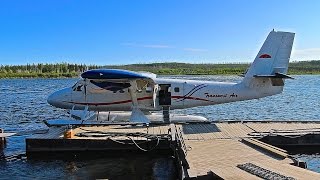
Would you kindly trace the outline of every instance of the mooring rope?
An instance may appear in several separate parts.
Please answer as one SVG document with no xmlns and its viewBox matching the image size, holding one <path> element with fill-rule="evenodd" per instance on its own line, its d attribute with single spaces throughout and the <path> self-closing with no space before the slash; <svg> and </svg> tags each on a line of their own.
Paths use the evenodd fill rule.
<svg viewBox="0 0 320 180">
<path fill-rule="evenodd" d="M 120 144 L 125 144 L 134 145 L 139 149 L 146 152 L 154 150 L 158 145 L 159 145 L 161 136 L 160 138 L 158 135 L 153 135 L 145 133 L 138 132 L 134 133 L 115 132 L 111 132 L 99 131 L 91 130 L 80 128 L 78 129 L 80 129 L 87 132 L 83 132 L 75 134 L 75 136 L 82 137 L 108 137 L 108 139 Z M 140 146 L 139 144 L 141 144 L 149 142 L 148 140 L 155 140 L 156 138 L 157 142 L 155 146 L 149 149 L 145 149 Z M 115 139 L 111 139 L 114 137 L 125 137 L 132 141 L 132 143 L 124 142 L 119 141 Z M 135 139 L 131 137 L 137 137 L 146 138 L 146 141 L 138 143 L 137 143 Z"/>
</svg>

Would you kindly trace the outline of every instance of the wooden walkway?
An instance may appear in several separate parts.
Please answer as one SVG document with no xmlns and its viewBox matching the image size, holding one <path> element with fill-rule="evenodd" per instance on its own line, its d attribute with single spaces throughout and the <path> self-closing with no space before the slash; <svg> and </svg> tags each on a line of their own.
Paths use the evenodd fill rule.
<svg viewBox="0 0 320 180">
<path fill-rule="evenodd" d="M 315 172 L 297 167 L 289 164 L 293 161 L 289 159 L 282 159 L 267 152 L 247 145 L 241 142 L 241 139 L 256 137 L 258 136 L 256 135 L 277 133 L 284 134 L 291 134 L 294 132 L 295 134 L 320 133 L 320 124 L 316 123 L 259 123 L 252 122 L 248 123 L 223 123 L 201 124 L 175 125 L 175 127 L 181 130 L 185 145 L 187 150 L 186 155 L 186 159 L 190 167 L 187 171 L 189 177 L 192 178 L 199 177 L 207 175 L 211 171 L 216 175 L 224 179 L 261 179 L 257 176 L 249 173 L 237 167 L 237 166 L 242 164 L 251 163 L 262 168 L 287 177 L 291 177 L 295 179 L 320 179 L 320 174 Z"/>
</svg>

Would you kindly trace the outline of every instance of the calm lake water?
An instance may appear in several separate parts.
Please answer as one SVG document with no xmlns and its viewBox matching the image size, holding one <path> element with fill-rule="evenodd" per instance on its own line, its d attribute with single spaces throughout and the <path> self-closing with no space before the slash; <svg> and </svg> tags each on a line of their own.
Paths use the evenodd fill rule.
<svg viewBox="0 0 320 180">
<path fill-rule="evenodd" d="M 0 178 L 11 179 L 49 178 L 56 179 L 60 178 L 83 179 L 108 178 L 115 179 L 119 179 L 136 177 L 136 179 L 169 179 L 175 177 L 173 161 L 170 157 L 162 157 L 148 158 L 144 156 L 132 157 L 104 158 L 92 158 L 65 160 L 20 160 L 8 162 L 2 158 L 12 155 L 25 153 L 25 145 L 24 141 L 28 134 L 32 130 L 42 130 L 47 128 L 42 121 L 46 119 L 68 118 L 65 110 L 54 108 L 47 104 L 46 99 L 49 94 L 59 89 L 73 85 L 78 79 L 0 79 L 0 127 L 7 132 L 25 132 L 26 135 L 10 137 L 6 146 L 0 153 L 0 170 L 1 174 Z M 191 108 L 184 110 L 174 110 L 178 113 L 200 115 L 206 117 L 211 120 L 239 120 L 244 119 L 249 120 L 320 120 L 320 75 L 314 75 L 312 76 L 294 76 L 295 80 L 287 80 L 285 88 L 283 93 L 275 96 L 254 100 L 212 106 Z M 242 80 L 237 76 L 166 76 L 170 78 L 182 78 L 199 80 L 228 81 L 237 82 Z M 320 155 L 310 155 L 302 157 L 308 161 L 308 168 L 320 172 Z"/>
</svg>

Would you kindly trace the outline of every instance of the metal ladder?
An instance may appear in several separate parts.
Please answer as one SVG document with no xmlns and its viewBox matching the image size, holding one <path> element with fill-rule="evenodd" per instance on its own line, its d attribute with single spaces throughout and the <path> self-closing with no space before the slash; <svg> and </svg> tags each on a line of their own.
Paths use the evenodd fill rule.
<svg viewBox="0 0 320 180">
<path fill-rule="evenodd" d="M 170 122 L 170 106 L 162 106 L 163 118 L 164 122 L 169 124 Z"/>
</svg>

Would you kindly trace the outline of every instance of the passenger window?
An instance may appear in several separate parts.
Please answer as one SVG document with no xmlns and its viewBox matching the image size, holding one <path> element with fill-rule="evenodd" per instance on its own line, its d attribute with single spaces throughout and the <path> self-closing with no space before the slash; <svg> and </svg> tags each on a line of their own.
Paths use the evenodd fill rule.
<svg viewBox="0 0 320 180">
<path fill-rule="evenodd" d="M 179 87 L 175 87 L 174 90 L 174 92 L 179 92 L 179 90 L 180 92 Z"/>
<path fill-rule="evenodd" d="M 146 91 L 147 93 L 151 93 L 153 91 L 152 87 L 146 87 Z"/>
</svg>

